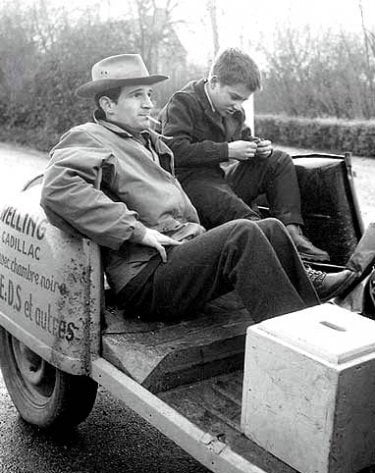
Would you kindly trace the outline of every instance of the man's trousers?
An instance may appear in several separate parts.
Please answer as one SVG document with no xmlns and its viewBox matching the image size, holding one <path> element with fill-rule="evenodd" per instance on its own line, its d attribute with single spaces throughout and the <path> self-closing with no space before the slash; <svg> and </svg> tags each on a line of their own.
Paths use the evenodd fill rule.
<svg viewBox="0 0 375 473">
<path fill-rule="evenodd" d="M 275 316 L 302 309 L 319 303 L 318 297 L 306 274 L 304 267 L 284 226 L 277 219 L 267 219 L 256 222 L 241 219 L 226 223 L 176 247 L 169 247 L 167 263 L 158 263 L 146 280 L 143 276 L 134 278 L 118 295 L 118 304 L 130 312 L 150 319 L 174 319 L 195 313 L 201 310 L 207 302 L 235 289 L 254 320 L 259 321 Z M 142 279 L 142 286 L 136 283 Z"/>
</svg>

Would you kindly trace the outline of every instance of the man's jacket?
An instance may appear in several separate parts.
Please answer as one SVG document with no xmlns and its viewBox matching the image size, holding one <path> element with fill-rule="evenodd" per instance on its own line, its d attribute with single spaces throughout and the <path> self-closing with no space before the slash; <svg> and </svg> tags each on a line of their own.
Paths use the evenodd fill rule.
<svg viewBox="0 0 375 473">
<path fill-rule="evenodd" d="M 100 121 L 96 123 L 87 123 L 73 128 L 66 133 L 58 144 L 51 152 L 51 160 L 45 172 L 42 190 L 41 203 L 52 223 L 65 230 L 72 227 L 81 234 L 91 239 L 104 248 L 104 263 L 109 283 L 118 292 L 142 269 L 150 258 L 157 254 L 155 249 L 138 244 L 148 228 L 154 229 L 171 236 L 189 222 L 199 222 L 195 209 L 173 174 L 173 155 L 156 133 L 150 131 L 149 136 L 164 168 L 152 160 L 152 154 L 143 143 L 121 128 L 107 122 Z"/>
<path fill-rule="evenodd" d="M 173 95 L 160 113 L 159 117 L 162 124 L 162 132 L 168 139 L 167 143 L 174 153 L 177 176 L 182 179 L 188 176 L 208 176 L 213 173 L 222 173 L 220 164 L 228 161 L 228 142 L 248 138 L 251 133 L 249 128 L 244 125 L 245 116 L 243 111 L 239 111 L 223 120 L 219 113 L 213 110 L 204 89 L 205 79 L 188 83 L 184 88 Z"/>
</svg>

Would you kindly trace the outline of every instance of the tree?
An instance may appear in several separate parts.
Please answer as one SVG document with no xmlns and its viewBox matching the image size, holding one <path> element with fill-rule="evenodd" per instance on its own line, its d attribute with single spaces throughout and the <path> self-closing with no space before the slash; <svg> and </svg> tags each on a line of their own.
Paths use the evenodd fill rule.
<svg viewBox="0 0 375 473">
<path fill-rule="evenodd" d="M 364 42 L 365 50 L 365 56 L 366 60 L 365 65 L 365 71 L 367 82 L 367 86 L 369 89 L 369 99 L 368 106 L 366 111 L 366 115 L 369 116 L 375 112 L 375 89 L 374 85 L 375 73 L 375 35 L 368 30 L 366 26 L 365 17 L 365 12 L 363 7 L 362 0 L 358 0 L 358 4 L 361 18 L 361 23 Z"/>
<path fill-rule="evenodd" d="M 98 12 L 98 5 L 92 3 L 84 10 L 66 11 L 64 6 L 57 8 L 45 0 L 39 0 L 31 6 L 25 6 L 16 1 L 0 9 L 0 121 L 3 140 L 7 131 L 13 138 L 17 135 L 22 143 L 33 144 L 40 149 L 49 149 L 58 139 L 61 134 L 73 125 L 90 119 L 94 101 L 78 99 L 75 94 L 77 87 L 90 78 L 91 66 L 104 57 L 124 53 L 141 53 L 151 73 L 165 73 L 172 78 L 155 89 L 159 92 L 158 106 L 163 106 L 169 96 L 196 72 L 195 68 L 187 68 L 186 53 L 174 30 L 175 22 L 172 18 L 172 12 L 177 1 L 164 0 L 165 9 L 158 8 L 154 0 L 132 0 L 133 9 L 128 10 L 121 18 L 110 15 L 104 19 Z"/>
<path fill-rule="evenodd" d="M 268 63 L 264 78 L 264 90 L 257 99 L 257 108 L 267 112 L 278 113 L 282 112 L 291 115 L 311 117 L 326 116 L 332 116 L 342 118 L 369 118 L 375 116 L 375 109 L 373 105 L 373 93 L 372 89 L 373 77 L 369 75 L 365 49 L 358 34 L 338 33 L 327 31 L 314 34 L 307 28 L 302 31 L 289 26 L 276 30 L 273 51 L 262 49 Z"/>
<path fill-rule="evenodd" d="M 210 20 L 212 33 L 213 45 L 213 46 L 214 53 L 215 57 L 218 52 L 220 47 L 219 34 L 217 16 L 217 7 L 216 0 L 207 0 L 207 2 L 206 6 L 209 13 Z"/>
</svg>

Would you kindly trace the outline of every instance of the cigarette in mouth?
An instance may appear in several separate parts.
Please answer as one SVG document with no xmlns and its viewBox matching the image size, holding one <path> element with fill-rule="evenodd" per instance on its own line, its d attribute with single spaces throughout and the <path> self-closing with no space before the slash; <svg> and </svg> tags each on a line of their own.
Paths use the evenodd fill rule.
<svg viewBox="0 0 375 473">
<path fill-rule="evenodd" d="M 151 116 L 147 116 L 148 119 L 153 123 L 157 125 L 161 125 L 161 122 Z"/>
</svg>

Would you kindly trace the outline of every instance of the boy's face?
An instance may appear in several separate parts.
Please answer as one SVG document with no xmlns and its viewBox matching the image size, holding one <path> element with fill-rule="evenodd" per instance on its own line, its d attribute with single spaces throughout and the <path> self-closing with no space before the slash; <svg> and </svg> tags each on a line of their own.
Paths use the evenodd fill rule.
<svg viewBox="0 0 375 473">
<path fill-rule="evenodd" d="M 138 132 L 147 129 L 149 126 L 149 117 L 153 104 L 151 100 L 152 92 L 151 86 L 139 85 L 134 85 L 130 86 L 124 86 L 118 99 L 117 102 L 108 99 L 107 106 L 105 110 L 106 114 L 108 120 L 126 128 L 129 128 Z"/>
<path fill-rule="evenodd" d="M 209 94 L 215 109 L 222 116 L 230 115 L 240 109 L 244 101 L 250 98 L 253 92 L 243 83 L 228 85 L 221 84 L 216 77 L 212 77 L 209 82 L 208 87 Z"/>
</svg>

